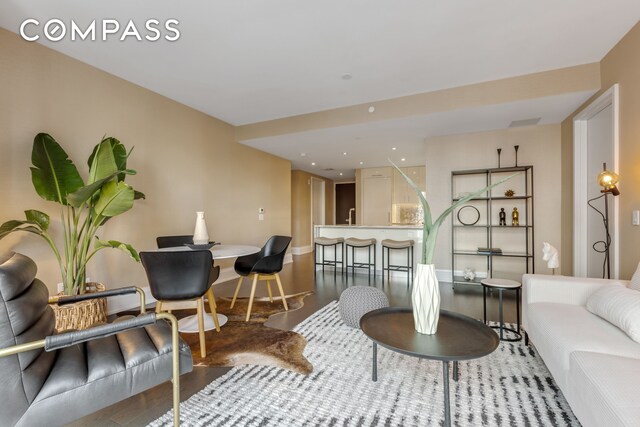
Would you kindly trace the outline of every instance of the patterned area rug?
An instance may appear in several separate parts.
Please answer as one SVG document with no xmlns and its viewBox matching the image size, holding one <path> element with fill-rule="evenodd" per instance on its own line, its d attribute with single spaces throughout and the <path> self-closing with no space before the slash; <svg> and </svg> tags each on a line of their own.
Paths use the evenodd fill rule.
<svg viewBox="0 0 640 427">
<path fill-rule="evenodd" d="M 250 321 L 244 322 L 248 304 L 248 298 L 238 298 L 234 307 L 230 308 L 231 300 L 226 298 L 216 298 L 217 312 L 228 316 L 228 321 L 217 333 L 215 330 L 205 331 L 207 357 L 201 358 L 200 353 L 199 337 L 197 333 L 181 333 L 181 337 L 191 346 L 194 366 L 227 367 L 243 365 L 262 365 L 279 367 L 303 374 L 307 374 L 313 371 L 313 365 L 302 355 L 307 342 L 303 336 L 296 332 L 276 329 L 265 326 L 265 322 L 273 315 L 285 311 L 280 298 L 275 299 L 272 303 L 266 298 L 256 298 L 253 305 Z M 285 297 L 291 312 L 303 306 L 303 300 L 310 292 Z M 193 311 L 178 310 L 174 312 L 178 318 L 193 314 Z M 205 303 L 208 314 L 209 307 Z"/>
<path fill-rule="evenodd" d="M 307 338 L 306 356 L 315 367 L 312 375 L 302 375 L 278 368 L 256 366 L 236 367 L 181 404 L 181 418 L 183 426 L 440 426 L 444 423 L 441 362 L 421 360 L 378 347 L 378 382 L 371 382 L 371 342 L 361 331 L 344 326 L 339 316 L 337 303 L 333 302 L 303 322 L 295 330 Z M 451 382 L 451 409 L 453 426 L 579 426 L 568 405 L 539 356 L 521 342 L 512 343 L 504 342 L 488 357 L 460 363 L 460 380 Z M 171 411 L 150 425 L 155 426 L 170 426 L 172 419 Z"/>
</svg>

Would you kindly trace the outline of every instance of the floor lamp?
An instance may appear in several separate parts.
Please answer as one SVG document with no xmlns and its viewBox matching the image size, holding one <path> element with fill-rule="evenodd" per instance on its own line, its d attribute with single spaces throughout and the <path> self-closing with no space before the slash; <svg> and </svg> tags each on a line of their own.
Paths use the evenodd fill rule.
<svg viewBox="0 0 640 427">
<path fill-rule="evenodd" d="M 603 170 L 597 177 L 598 183 L 602 188 L 600 196 L 588 200 L 588 205 L 601 215 L 604 224 L 605 232 L 605 240 L 595 242 L 592 247 L 597 252 L 604 254 L 603 273 L 603 278 L 611 278 L 610 267 L 610 253 L 611 237 L 609 231 L 609 218 L 608 197 L 610 193 L 613 197 L 620 195 L 620 192 L 616 186 L 619 181 L 619 177 L 616 173 L 608 171 L 606 167 L 606 163 L 603 163 Z M 594 206 L 592 202 L 604 197 L 604 213 Z M 603 249 L 597 248 L 601 244 L 603 245 Z"/>
</svg>

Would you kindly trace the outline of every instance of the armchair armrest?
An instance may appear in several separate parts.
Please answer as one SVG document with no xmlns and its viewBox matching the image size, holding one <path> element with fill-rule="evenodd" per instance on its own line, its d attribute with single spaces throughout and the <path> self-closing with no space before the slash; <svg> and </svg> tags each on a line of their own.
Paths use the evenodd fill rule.
<svg viewBox="0 0 640 427">
<path fill-rule="evenodd" d="M 624 280 L 602 279 L 562 276 L 534 274 L 525 274 L 523 277 L 523 306 L 533 303 L 540 302 L 551 302 L 568 304 L 573 305 L 585 305 L 588 297 L 595 291 L 603 286 L 609 286 L 613 285 L 622 286 L 628 286 L 629 281 Z"/>
<path fill-rule="evenodd" d="M 115 296 L 127 295 L 131 294 L 138 293 L 140 300 L 141 313 L 146 313 L 146 303 L 144 291 L 136 286 L 131 286 L 129 287 L 125 287 L 107 290 L 99 292 L 80 294 L 79 295 L 67 296 L 63 295 L 50 297 L 48 301 L 50 303 L 56 303 L 59 305 L 63 305 L 88 300 L 98 298 L 105 298 Z"/>
<path fill-rule="evenodd" d="M 156 323 L 156 313 L 145 313 L 133 318 L 120 321 L 115 323 L 105 324 L 83 330 L 66 332 L 58 335 L 46 336 L 44 350 L 51 351 L 85 342 L 94 339 L 103 338 L 124 331 L 137 328 Z"/>
</svg>

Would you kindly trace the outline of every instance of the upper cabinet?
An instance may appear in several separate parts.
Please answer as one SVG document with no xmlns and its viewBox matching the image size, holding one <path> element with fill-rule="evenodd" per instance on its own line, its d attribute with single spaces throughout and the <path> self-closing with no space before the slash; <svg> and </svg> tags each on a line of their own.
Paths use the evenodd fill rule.
<svg viewBox="0 0 640 427">
<path fill-rule="evenodd" d="M 393 169 L 393 204 L 418 204 L 419 200 L 417 195 L 414 190 L 397 170 Z M 408 176 L 423 192 L 426 190 L 425 166 L 417 166 L 415 167 L 407 167 L 401 168 L 402 172 Z"/>
<path fill-rule="evenodd" d="M 365 168 L 360 170 L 362 217 L 362 225 L 389 225 L 393 223 L 408 223 L 407 218 L 412 218 L 416 215 L 408 215 L 418 208 L 419 200 L 414 190 L 398 172 L 393 167 L 382 167 L 380 168 Z M 425 191 L 425 166 L 400 168 L 400 169 L 418 185 L 421 191 Z M 416 205 L 413 209 L 405 205 Z"/>
<path fill-rule="evenodd" d="M 362 170 L 362 221 L 364 225 L 391 225 L 392 181 L 392 170 L 389 166 L 384 168 L 368 168 Z"/>
</svg>

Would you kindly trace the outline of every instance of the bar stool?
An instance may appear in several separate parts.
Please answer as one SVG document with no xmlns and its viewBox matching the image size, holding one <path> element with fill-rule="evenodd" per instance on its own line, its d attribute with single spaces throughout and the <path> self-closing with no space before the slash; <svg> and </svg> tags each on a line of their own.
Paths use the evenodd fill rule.
<svg viewBox="0 0 640 427">
<path fill-rule="evenodd" d="M 376 255 L 376 246 L 377 240 L 374 238 L 366 239 L 348 238 L 345 240 L 346 254 L 346 270 L 350 267 L 352 268 L 352 275 L 355 274 L 355 268 L 365 268 L 368 270 L 369 280 L 370 282 L 371 274 L 371 267 L 373 267 L 374 275 L 375 277 Z M 355 262 L 355 248 L 360 249 L 366 248 L 368 252 L 368 262 Z M 351 265 L 349 265 L 349 247 L 351 247 Z M 373 248 L 373 264 L 371 261 L 371 251 Z"/>
<path fill-rule="evenodd" d="M 387 274 L 387 280 L 389 280 L 389 271 L 398 271 L 407 272 L 407 287 L 412 283 L 413 276 L 414 260 L 413 248 L 415 243 L 414 240 L 407 240 L 401 241 L 389 239 L 386 239 L 381 241 L 382 249 L 382 282 L 384 285 L 385 275 L 385 270 Z M 407 265 L 393 265 L 390 261 L 390 250 L 406 250 L 407 260 Z M 385 248 L 387 253 L 387 265 L 385 268 Z"/>
<path fill-rule="evenodd" d="M 336 238 L 316 237 L 314 240 L 314 276 L 316 273 L 316 268 L 318 265 L 322 265 L 322 270 L 324 274 L 324 266 L 334 266 L 334 278 L 336 277 L 337 269 L 337 265 L 341 264 L 341 274 L 344 269 L 344 239 L 340 237 Z M 327 260 L 325 257 L 325 248 L 333 246 L 334 252 L 334 260 Z M 318 246 L 322 246 L 322 258 L 321 262 L 318 262 L 317 252 Z M 339 261 L 337 258 L 337 249 L 340 245 L 341 253 L 341 257 Z"/>
<path fill-rule="evenodd" d="M 513 342 L 522 340 L 520 328 L 520 290 L 522 286 L 521 283 L 513 280 L 493 278 L 482 279 L 481 283 L 483 286 L 483 301 L 484 321 L 485 325 L 487 321 L 486 308 L 486 288 L 495 289 L 499 292 L 499 325 L 490 326 L 493 328 L 499 329 L 500 340 Z M 516 290 L 516 296 L 517 324 L 517 330 L 504 326 L 503 315 L 503 290 Z M 503 331 L 509 331 L 517 335 L 515 338 L 503 338 Z"/>
</svg>

